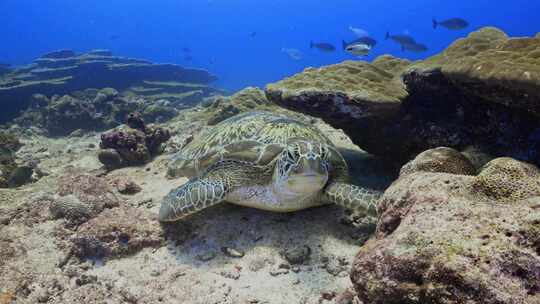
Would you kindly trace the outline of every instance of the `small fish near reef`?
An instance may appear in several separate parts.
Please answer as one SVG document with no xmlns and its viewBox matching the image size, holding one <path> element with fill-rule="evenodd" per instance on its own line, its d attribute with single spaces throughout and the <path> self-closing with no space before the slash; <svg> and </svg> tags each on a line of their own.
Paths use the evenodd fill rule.
<svg viewBox="0 0 540 304">
<path fill-rule="evenodd" d="M 403 45 L 405 44 L 412 45 L 416 44 L 416 42 L 414 38 L 409 35 L 403 34 L 401 34 L 391 35 L 388 31 L 385 36 L 385 39 L 388 40 L 388 39 L 392 40 L 397 43 Z"/>
<path fill-rule="evenodd" d="M 342 48 L 349 53 L 356 56 L 367 56 L 371 50 L 372 48 L 371 46 L 362 42 L 356 41 L 355 41 L 348 43 L 346 41 L 342 41 Z"/>
<path fill-rule="evenodd" d="M 335 46 L 329 43 L 323 42 L 314 43 L 313 41 L 310 41 L 310 48 L 316 48 L 324 52 L 332 52 L 336 50 Z"/>
<path fill-rule="evenodd" d="M 360 37 L 365 37 L 369 36 L 369 33 L 366 31 L 360 28 L 356 28 L 352 26 L 349 26 L 349 30 L 354 33 L 357 37 L 362 38 Z"/>
<path fill-rule="evenodd" d="M 302 54 L 299 50 L 292 48 L 282 48 L 281 51 L 285 53 L 290 58 L 294 60 L 300 60 L 303 58 Z"/>
<path fill-rule="evenodd" d="M 469 26 L 469 23 L 465 20 L 461 18 L 453 18 L 441 21 L 436 21 L 435 17 L 432 20 L 433 28 L 436 29 L 439 25 L 446 28 L 450 30 L 460 30 L 465 28 Z"/>
</svg>

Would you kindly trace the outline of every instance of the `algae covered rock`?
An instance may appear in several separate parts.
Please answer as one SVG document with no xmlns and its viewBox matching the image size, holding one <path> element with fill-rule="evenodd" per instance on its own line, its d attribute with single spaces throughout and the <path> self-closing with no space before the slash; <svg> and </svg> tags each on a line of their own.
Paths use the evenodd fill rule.
<svg viewBox="0 0 540 304">
<path fill-rule="evenodd" d="M 415 65 L 411 69 L 421 71 L 435 69 L 440 69 L 442 74 L 467 94 L 479 100 L 501 104 L 511 108 L 522 109 L 540 116 L 540 94 L 538 89 L 540 85 L 540 38 L 536 37 L 531 38 L 527 37 L 511 38 L 499 29 L 491 27 L 487 27 L 472 33 L 467 37 L 456 41 L 441 53 Z"/>
<path fill-rule="evenodd" d="M 298 74 L 273 84 L 269 84 L 266 88 L 266 95 L 270 101 L 296 111 L 323 118 L 326 122 L 337 128 L 342 129 L 361 147 L 373 153 L 384 154 L 389 148 L 383 143 L 386 137 L 381 135 L 379 130 L 395 119 L 399 112 L 402 101 L 407 97 L 407 92 L 394 72 L 401 69 L 409 63 L 406 61 L 387 56 L 379 59 L 373 64 L 361 61 L 349 61 L 316 69 L 309 68 Z"/>
<path fill-rule="evenodd" d="M 317 69 L 307 69 L 301 73 L 267 86 L 266 93 L 270 100 L 285 107 L 321 118 L 334 127 L 342 129 L 361 148 L 400 166 L 422 151 L 441 146 L 453 147 L 459 150 L 472 145 L 494 156 L 507 156 L 540 165 L 540 66 L 539 56 L 540 38 L 511 38 L 496 28 L 485 28 L 458 40 L 440 54 L 422 61 L 411 62 L 383 55 L 372 62 L 346 62 Z"/>
<path fill-rule="evenodd" d="M 267 99 L 263 91 L 258 88 L 252 87 L 248 87 L 227 98 L 223 97 L 214 98 L 206 107 L 206 111 L 210 116 L 207 121 L 207 125 L 215 125 L 224 120 L 240 113 L 255 110 L 270 110 L 268 109 L 277 110 L 279 109 Z"/>
<path fill-rule="evenodd" d="M 126 122 L 127 126 L 119 128 L 116 130 L 101 135 L 100 146 L 101 150 L 98 155 L 99 160 L 109 169 L 117 168 L 122 166 L 139 165 L 146 163 L 154 156 L 161 153 L 162 145 L 171 137 L 170 132 L 166 129 L 152 125 L 146 125 L 141 115 L 135 112 L 129 114 L 126 118 Z"/>
<path fill-rule="evenodd" d="M 414 159 L 401 168 L 400 175 L 402 176 L 416 172 L 440 172 L 464 175 L 473 175 L 476 171 L 474 165 L 470 162 L 471 161 L 458 151 L 451 148 L 443 147 L 437 148 L 425 151 L 420 154 Z"/>
<path fill-rule="evenodd" d="M 385 192 L 380 204 L 381 217 L 378 223 L 376 237 L 368 242 L 356 256 L 351 273 L 351 279 L 358 297 L 365 303 L 537 303 L 540 299 L 540 238 L 539 188 L 540 171 L 534 166 L 508 158 L 498 158 L 488 163 L 478 176 L 446 173 L 457 172 L 451 162 L 437 169 L 437 172 L 421 170 L 406 172 Z M 420 163 L 427 157 L 424 153 L 413 163 Z M 501 189 L 494 194 L 491 189 Z M 456 159 L 462 158 L 455 154 Z"/>
<path fill-rule="evenodd" d="M 19 177 L 23 175 L 23 168 L 19 169 L 19 166 L 16 162 L 15 153 L 22 145 L 16 136 L 5 132 L 0 131 L 0 188 L 15 187 L 24 184 L 27 180 L 20 181 Z"/>
<path fill-rule="evenodd" d="M 518 162 L 510 158 L 496 158 L 486 164 L 475 180 L 473 184 L 474 189 L 494 199 L 504 201 L 510 201 L 523 200 L 531 197 L 540 196 L 540 171 L 536 166 L 522 162 Z"/>
</svg>

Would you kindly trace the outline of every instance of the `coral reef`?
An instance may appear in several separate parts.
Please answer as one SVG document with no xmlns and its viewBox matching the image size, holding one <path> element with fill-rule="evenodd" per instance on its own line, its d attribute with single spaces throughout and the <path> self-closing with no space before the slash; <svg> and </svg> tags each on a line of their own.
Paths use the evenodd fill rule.
<svg viewBox="0 0 540 304">
<path fill-rule="evenodd" d="M 385 193 L 380 204 L 381 217 L 378 224 L 376 237 L 362 247 L 353 264 L 351 278 L 358 297 L 366 303 L 537 303 L 540 299 L 540 245 L 538 234 L 540 224 L 538 212 L 540 189 L 540 171 L 534 166 L 508 158 L 497 158 L 488 163 L 478 176 L 470 176 L 470 169 L 460 165 L 458 170 L 451 158 L 464 165 L 463 158 L 456 152 L 444 147 L 420 155 L 402 170 L 400 177 Z M 443 150 L 447 160 L 434 165 L 434 155 L 440 155 Z"/>
<path fill-rule="evenodd" d="M 347 61 L 340 64 L 309 70 L 266 87 L 266 94 L 269 100 L 285 107 L 322 118 L 333 126 L 342 129 L 364 150 L 394 162 L 398 167 L 422 151 L 440 146 L 447 146 L 461 149 L 472 145 L 495 156 L 505 156 L 540 164 L 540 124 L 538 119 L 540 99 L 538 94 L 540 62 L 537 55 L 540 45 L 539 38 L 509 38 L 499 30 L 492 28 L 485 28 L 457 41 L 440 54 L 420 62 L 410 62 L 383 55 L 372 63 Z"/>
<path fill-rule="evenodd" d="M 121 96 L 114 88 L 105 88 L 100 90 L 90 89 L 75 92 L 71 95 L 59 96 L 55 95 L 50 99 L 41 94 L 33 94 L 31 107 L 13 121 L 20 126 L 28 126 L 41 127 L 46 130 L 50 136 L 65 136 L 77 130 L 86 131 L 98 131 L 113 128 L 119 125 L 128 114 L 134 111 L 140 111 L 148 122 L 164 121 L 171 118 L 177 114 L 177 109 L 170 105 L 158 105 L 151 101 L 133 97 Z"/>
<path fill-rule="evenodd" d="M 76 91 L 92 88 L 99 89 L 109 87 L 114 88 L 127 97 L 141 96 L 151 101 L 166 99 L 178 106 L 187 106 L 199 101 L 204 97 L 221 92 L 209 86 L 210 82 L 214 81 L 216 77 L 204 70 L 184 68 L 180 66 L 171 64 L 156 64 L 143 60 L 113 56 L 108 50 L 96 50 L 81 54 L 77 54 L 69 50 L 61 50 L 47 54 L 35 60 L 32 64 L 15 69 L 0 79 L 0 98 L 2 109 L 0 116 L 0 123 L 15 117 L 19 111 L 24 110 L 31 104 L 31 95 L 39 93 L 47 96 L 71 94 Z"/>
<path fill-rule="evenodd" d="M 146 125 L 142 117 L 139 113 L 135 112 L 129 114 L 126 118 L 127 127 L 121 128 L 101 135 L 100 147 L 102 150 L 98 155 L 99 160 L 109 169 L 113 169 L 121 166 L 138 165 L 146 163 L 154 156 L 161 152 L 162 144 L 166 142 L 171 136 L 169 131 L 163 128 L 151 125 Z"/>
</svg>

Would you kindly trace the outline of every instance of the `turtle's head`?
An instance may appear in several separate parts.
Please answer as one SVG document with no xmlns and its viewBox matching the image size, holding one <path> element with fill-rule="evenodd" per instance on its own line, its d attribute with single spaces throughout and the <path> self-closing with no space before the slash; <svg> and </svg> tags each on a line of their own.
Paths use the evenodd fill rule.
<svg viewBox="0 0 540 304">
<path fill-rule="evenodd" d="M 275 169 L 274 176 L 280 191 L 292 194 L 317 192 L 323 189 L 328 180 L 329 162 L 329 148 L 324 144 L 303 140 L 294 140 L 288 144 L 279 156 Z"/>
</svg>

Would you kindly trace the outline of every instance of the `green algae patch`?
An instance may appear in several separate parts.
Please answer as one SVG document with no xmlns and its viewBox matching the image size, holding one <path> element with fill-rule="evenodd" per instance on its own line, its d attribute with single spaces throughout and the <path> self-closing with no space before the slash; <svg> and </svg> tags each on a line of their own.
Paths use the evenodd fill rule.
<svg viewBox="0 0 540 304">
<path fill-rule="evenodd" d="M 341 63 L 320 68 L 307 68 L 303 72 L 273 84 L 269 84 L 266 89 L 269 95 L 276 95 L 275 92 L 280 92 L 281 98 L 286 99 L 305 94 L 313 94 L 329 92 L 347 95 L 351 102 L 394 102 L 398 103 L 407 96 L 407 92 L 399 82 L 395 80 L 394 72 L 402 67 L 403 62 L 396 60 L 390 56 L 385 56 L 378 59 L 377 64 L 373 64 L 363 61 L 346 61 Z"/>
<path fill-rule="evenodd" d="M 439 69 L 443 75 L 462 88 L 469 94 L 478 99 L 498 103 L 514 108 L 524 109 L 540 116 L 540 36 L 510 38 L 504 32 L 492 27 L 487 27 L 470 34 L 466 38 L 458 39 L 443 52 L 413 65 L 408 69 L 424 71 Z"/>
</svg>

